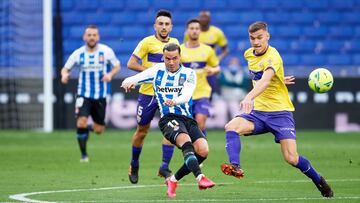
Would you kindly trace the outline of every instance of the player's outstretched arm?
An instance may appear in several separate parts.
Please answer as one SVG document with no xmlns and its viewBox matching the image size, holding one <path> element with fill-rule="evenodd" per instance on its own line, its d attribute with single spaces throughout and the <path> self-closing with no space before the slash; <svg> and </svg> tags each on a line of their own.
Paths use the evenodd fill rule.
<svg viewBox="0 0 360 203">
<path fill-rule="evenodd" d="M 257 81 L 252 90 L 245 96 L 244 100 L 240 103 L 240 107 L 245 113 L 249 113 L 252 111 L 253 107 L 253 102 L 254 98 L 261 94 L 261 93 L 265 91 L 265 90 L 269 85 L 273 76 L 275 75 L 275 70 L 274 72 L 273 68 L 267 68 L 264 72 L 264 73 L 262 77 L 259 81 Z"/>
<path fill-rule="evenodd" d="M 295 84 L 295 77 L 291 75 L 289 76 L 284 76 L 284 84 L 286 85 L 290 85 Z"/>
</svg>

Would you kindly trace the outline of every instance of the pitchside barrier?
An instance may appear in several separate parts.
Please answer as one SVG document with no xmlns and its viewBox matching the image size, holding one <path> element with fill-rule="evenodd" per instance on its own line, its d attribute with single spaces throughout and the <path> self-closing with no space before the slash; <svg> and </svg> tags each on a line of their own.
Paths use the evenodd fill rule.
<svg viewBox="0 0 360 203">
<path fill-rule="evenodd" d="M 296 125 L 297 129 L 323 129 L 334 130 L 338 132 L 360 131 L 360 80 L 357 78 L 337 78 L 331 91 L 324 94 L 315 94 L 308 88 L 306 79 L 296 79 L 296 84 L 289 87 L 290 96 L 295 106 L 296 110 L 294 114 L 296 121 Z M 22 123 L 30 115 L 22 113 L 22 109 L 34 109 L 31 112 L 33 118 L 37 118 L 36 113 L 41 114 L 41 111 L 36 110 L 41 104 L 43 100 L 41 89 L 29 89 L 27 85 L 17 87 L 16 91 L 6 92 L 3 88 L 0 94 L 0 108 L 3 112 L 0 116 L 0 128 L 18 128 L 22 126 L 28 126 Z M 107 108 L 107 124 L 110 128 L 131 129 L 136 127 L 137 90 L 129 94 L 125 94 L 120 85 L 122 80 L 116 79 L 112 84 L 113 94 Z M 77 80 L 72 79 L 68 85 L 63 88 L 64 96 L 54 97 L 54 109 L 60 109 L 59 113 L 54 116 L 55 124 L 55 128 L 74 128 L 75 124 L 74 105 Z M 207 127 L 221 129 L 231 118 L 240 113 L 236 99 L 235 97 L 233 101 L 225 100 L 220 97 L 212 101 L 211 116 L 208 120 Z M 35 79 L 21 79 L 22 83 L 26 84 L 36 83 Z M 157 128 L 158 114 L 152 122 L 152 127 Z M 1 84 L 12 84 L 11 79 L 7 79 Z"/>
</svg>

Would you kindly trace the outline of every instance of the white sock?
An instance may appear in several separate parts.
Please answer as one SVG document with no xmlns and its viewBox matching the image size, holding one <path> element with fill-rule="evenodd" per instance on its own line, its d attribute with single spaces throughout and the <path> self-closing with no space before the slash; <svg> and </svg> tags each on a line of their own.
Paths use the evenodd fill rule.
<svg viewBox="0 0 360 203">
<path fill-rule="evenodd" d="M 177 181 L 174 175 L 173 174 L 170 178 L 170 181 L 174 182 L 178 182 Z"/>
<path fill-rule="evenodd" d="M 199 174 L 196 178 L 197 181 L 199 182 L 204 175 L 203 174 Z"/>
</svg>

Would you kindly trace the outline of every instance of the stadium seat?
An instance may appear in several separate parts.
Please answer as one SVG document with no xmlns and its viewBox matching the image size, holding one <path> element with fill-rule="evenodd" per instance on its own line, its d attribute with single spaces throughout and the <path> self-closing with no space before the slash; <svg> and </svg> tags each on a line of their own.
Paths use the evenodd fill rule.
<svg viewBox="0 0 360 203">
<path fill-rule="evenodd" d="M 111 26 L 107 26 L 105 27 L 100 27 L 100 33 L 101 37 L 111 39 L 120 39 L 120 37 L 121 37 L 123 33 L 120 27 Z"/>
<path fill-rule="evenodd" d="M 107 12 L 103 13 L 95 13 L 97 14 L 90 13 L 86 15 L 85 14 L 85 18 L 87 22 L 86 24 L 94 24 L 100 27 L 109 23 L 111 18 L 112 18 L 111 13 L 106 13 Z"/>
<path fill-rule="evenodd" d="M 145 27 L 139 26 L 125 26 L 121 27 L 122 32 L 121 37 L 125 39 L 136 39 L 138 40 L 143 38 L 147 36 L 148 34 L 146 29 L 143 28 Z"/>
<path fill-rule="evenodd" d="M 157 1 L 153 1 L 151 7 L 154 8 L 155 11 L 162 9 L 173 10 L 176 8 L 176 1 L 162 0 L 155 0 Z"/>
<path fill-rule="evenodd" d="M 113 13 L 111 23 L 117 25 L 115 26 L 132 25 L 136 20 L 136 13 L 134 12 L 122 11 L 124 12 L 119 12 Z"/>
<path fill-rule="evenodd" d="M 350 44 L 351 48 L 350 52 L 359 53 L 360 51 L 360 40 L 358 37 L 357 40 L 354 40 L 350 41 Z"/>
<path fill-rule="evenodd" d="M 351 65 L 351 61 L 352 61 L 351 57 L 348 55 L 342 54 L 338 55 L 340 54 L 331 54 L 327 56 L 327 65 L 331 66 L 332 65 Z"/>
<path fill-rule="evenodd" d="M 353 1 L 354 0 L 331 0 L 331 3 L 332 7 L 338 10 L 351 10 L 355 5 Z"/>
<path fill-rule="evenodd" d="M 299 65 L 299 56 L 296 54 L 280 54 L 282 55 L 283 63 L 285 67 L 286 70 L 286 66 L 295 66 Z"/>
<path fill-rule="evenodd" d="M 223 30 L 226 36 L 226 37 L 234 39 L 239 38 L 248 38 L 248 27 L 246 26 L 241 25 L 238 23 L 235 24 L 226 26 Z"/>
<path fill-rule="evenodd" d="M 290 14 L 290 18 L 293 23 L 300 24 L 304 24 L 313 25 L 313 24 L 316 19 L 315 14 L 311 12 L 303 11 L 299 11 L 301 12 L 293 12 Z M 286 20 L 288 20 L 287 18 Z"/>
<path fill-rule="evenodd" d="M 86 26 L 72 26 L 70 29 L 69 33 L 69 37 L 70 39 L 74 39 L 81 40 L 85 27 Z"/>
<path fill-rule="evenodd" d="M 328 35 L 328 27 L 326 26 L 315 27 L 311 26 L 313 27 L 303 27 L 303 33 L 306 38 L 322 38 L 327 35 Z"/>
<path fill-rule="evenodd" d="M 182 0 L 177 2 L 176 8 L 186 11 L 194 10 L 196 11 L 200 11 L 202 7 L 201 1 L 187 0 Z"/>
<path fill-rule="evenodd" d="M 229 0 L 229 5 L 228 7 L 233 9 L 246 10 L 248 11 L 249 9 L 253 9 L 255 4 L 253 1 L 243 1 L 239 2 L 238 0 Z"/>
<path fill-rule="evenodd" d="M 239 12 L 237 19 L 236 20 L 237 23 L 243 23 L 248 25 L 256 21 L 259 21 L 264 20 L 264 14 L 262 12 L 254 11 L 253 12 L 249 11 Z"/>
<path fill-rule="evenodd" d="M 292 1 L 282 1 L 280 2 L 281 6 L 281 8 L 285 8 L 283 9 L 288 11 L 290 10 L 302 10 L 304 7 L 304 2 L 300 0 L 294 0 Z"/>
<path fill-rule="evenodd" d="M 276 28 L 276 35 L 282 36 L 285 37 L 298 37 L 302 34 L 301 29 L 301 27 L 297 26 L 280 26 Z"/>
<path fill-rule="evenodd" d="M 102 5 L 104 10 L 107 11 L 109 11 L 114 14 L 115 13 L 117 13 L 124 8 L 125 5 L 124 1 L 114 0 L 107 0 L 105 1 L 104 1 Z"/>
<path fill-rule="evenodd" d="M 240 23 L 239 20 L 240 18 L 239 13 L 235 12 L 223 11 L 219 12 L 213 12 L 211 15 L 211 19 L 214 24 L 227 24 Z"/>
<path fill-rule="evenodd" d="M 118 42 L 117 42 L 119 49 L 118 48 L 119 52 L 119 53 L 116 54 L 128 54 L 129 56 L 130 58 L 130 56 L 135 49 L 139 42 L 140 41 L 134 40 L 122 40 Z"/>
<path fill-rule="evenodd" d="M 70 11 L 72 12 L 65 12 L 62 14 L 62 18 L 64 26 L 79 25 L 79 24 L 83 25 L 85 22 L 86 24 L 85 19 L 83 15 L 81 15 L 75 11 Z"/>
<path fill-rule="evenodd" d="M 324 10 L 324 11 L 328 10 L 329 6 L 328 1 L 321 1 L 323 0 L 318 1 L 310 0 L 305 0 L 305 7 L 306 7 L 312 10 Z"/>
<path fill-rule="evenodd" d="M 146 26 L 150 26 L 154 24 L 155 18 L 156 13 L 152 12 L 144 11 L 146 12 L 137 12 L 136 17 L 136 23 L 144 24 Z"/>
<path fill-rule="evenodd" d="M 255 5 L 262 10 L 273 10 L 277 9 L 280 5 L 281 0 L 265 0 L 267 1 L 259 0 L 255 0 Z"/>
<path fill-rule="evenodd" d="M 306 65 L 315 67 L 316 66 L 323 66 L 326 62 L 326 55 L 322 55 L 308 54 L 303 54 L 305 55 L 301 55 L 300 58 L 299 65 Z"/>
<path fill-rule="evenodd" d="M 75 2 L 76 10 L 80 11 L 84 11 L 89 13 L 93 13 L 92 12 L 97 10 L 100 6 L 100 2 L 97 1 L 99 0 L 90 0 L 92 1 L 84 0 L 76 0 Z"/>
<path fill-rule="evenodd" d="M 319 12 L 317 15 L 317 19 L 319 20 L 320 24 L 337 24 L 342 20 L 340 20 L 341 18 L 341 14 L 340 16 L 339 12 L 333 12 L 335 11 L 329 12 L 330 11 L 326 12 Z"/>
<path fill-rule="evenodd" d="M 328 54 L 335 53 L 339 53 L 343 50 L 344 46 L 344 41 L 340 40 L 325 40 L 327 41 L 322 41 L 323 47 L 323 53 Z"/>
<path fill-rule="evenodd" d="M 265 18 L 267 22 L 267 23 L 272 24 L 288 24 L 290 17 L 290 14 L 287 12 L 269 12 L 265 13 Z M 290 18 L 292 19 L 294 19 L 295 18 Z"/>
<path fill-rule="evenodd" d="M 140 11 L 140 10 L 144 11 L 148 9 L 150 6 L 149 1 L 137 0 L 127 0 L 126 3 L 126 5 L 127 9 L 135 11 Z"/>
<path fill-rule="evenodd" d="M 209 10 L 220 11 L 227 8 L 226 5 L 226 1 L 220 0 L 204 0 L 203 3 L 203 8 Z"/>
<path fill-rule="evenodd" d="M 60 6 L 62 11 L 67 11 L 67 12 L 72 10 L 74 6 L 74 1 L 68 0 L 64 0 L 60 1 Z M 54 7 L 55 9 L 55 6 Z"/>
<path fill-rule="evenodd" d="M 170 36 L 178 39 L 180 43 L 182 43 L 184 38 L 184 34 L 186 30 L 185 24 L 184 26 L 174 26 L 171 33 L 170 32 Z"/>
<path fill-rule="evenodd" d="M 360 54 L 356 54 L 352 55 L 352 64 L 356 66 L 360 66 Z"/>
<path fill-rule="evenodd" d="M 177 25 L 184 26 L 185 29 L 186 23 L 187 21 L 193 18 L 197 18 L 199 13 L 198 11 L 187 12 L 175 11 L 172 14 L 172 20 L 174 25 Z"/>
<path fill-rule="evenodd" d="M 341 26 L 336 26 L 330 27 L 329 32 L 330 36 L 334 37 L 335 39 L 338 38 L 348 38 L 353 36 L 353 27 L 351 26 L 343 26 L 339 25 Z"/>
<path fill-rule="evenodd" d="M 64 40 L 63 45 L 64 52 L 69 53 L 71 53 L 77 49 L 84 45 L 84 42 L 79 40 Z"/>
<path fill-rule="evenodd" d="M 270 40 L 269 44 L 277 49 L 280 53 L 280 54 L 283 53 L 288 52 L 288 51 L 290 47 L 290 45 L 288 41 L 285 41 L 280 39 L 278 40 Z"/>
<path fill-rule="evenodd" d="M 341 20 L 342 23 L 345 23 L 353 25 L 353 23 L 360 24 L 360 13 L 358 12 L 344 12 L 342 17 Z"/>
</svg>

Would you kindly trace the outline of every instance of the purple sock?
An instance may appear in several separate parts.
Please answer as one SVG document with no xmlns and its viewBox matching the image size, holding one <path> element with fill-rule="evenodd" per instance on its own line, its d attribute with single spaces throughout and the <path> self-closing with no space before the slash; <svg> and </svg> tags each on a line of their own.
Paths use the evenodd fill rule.
<svg viewBox="0 0 360 203">
<path fill-rule="evenodd" d="M 167 169 L 169 168 L 169 164 L 171 160 L 174 150 L 174 146 L 172 145 L 167 145 L 163 144 L 162 146 L 162 150 L 163 154 L 162 163 L 160 167 L 161 170 Z"/>
<path fill-rule="evenodd" d="M 132 146 L 132 158 L 131 163 L 132 167 L 138 167 L 139 165 L 139 157 L 141 153 L 142 149 L 142 146 L 138 147 Z"/>
<path fill-rule="evenodd" d="M 303 156 L 299 156 L 298 164 L 295 167 L 297 168 L 314 182 L 316 185 L 319 184 L 320 180 L 320 174 L 318 174 L 316 170 L 312 167 L 311 163 L 304 157 Z"/>
<path fill-rule="evenodd" d="M 200 131 L 202 131 L 202 132 L 205 136 L 206 138 L 207 134 L 206 129 L 204 129 Z"/>
<path fill-rule="evenodd" d="M 229 162 L 232 164 L 239 166 L 240 166 L 240 158 L 241 144 L 239 134 L 233 131 L 227 131 L 226 134 L 226 150 L 229 158 Z"/>
</svg>

